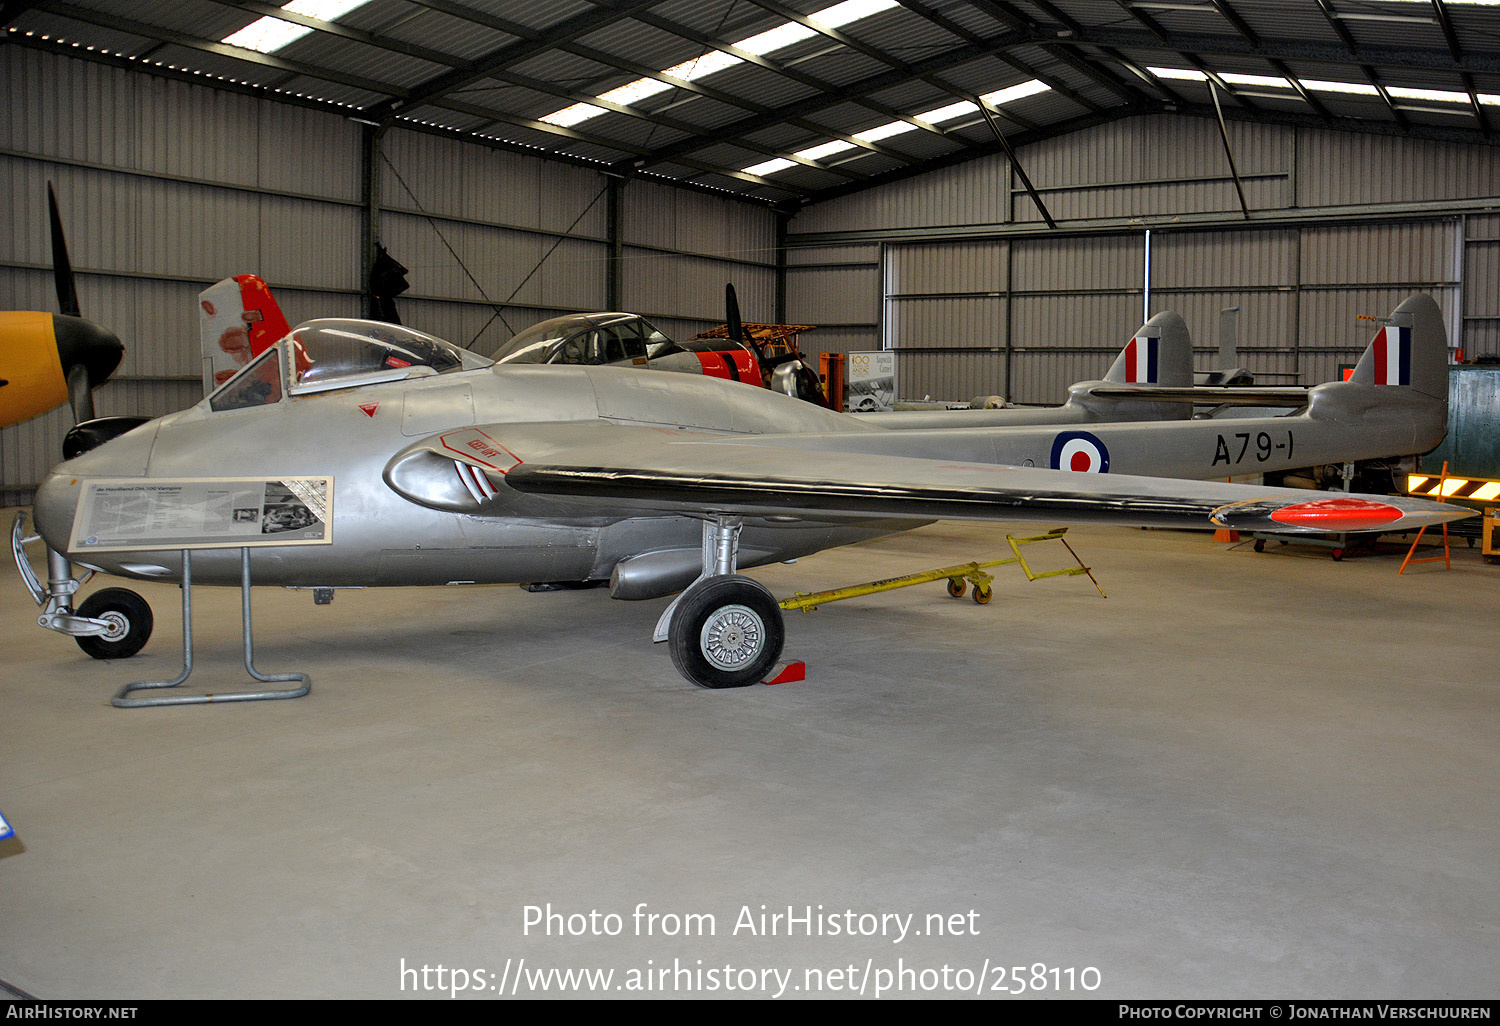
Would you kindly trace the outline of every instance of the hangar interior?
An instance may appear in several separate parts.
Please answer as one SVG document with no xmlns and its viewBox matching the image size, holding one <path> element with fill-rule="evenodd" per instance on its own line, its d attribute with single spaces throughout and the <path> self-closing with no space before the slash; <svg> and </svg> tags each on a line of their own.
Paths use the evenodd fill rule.
<svg viewBox="0 0 1500 1026">
<path fill-rule="evenodd" d="M 789 653 L 809 661 L 807 684 L 699 694 L 646 641 L 662 603 L 490 588 L 349 593 L 310 617 L 305 592 L 257 590 L 258 657 L 314 676 L 306 699 L 202 709 L 115 711 L 106 700 L 119 681 L 174 670 L 176 589 L 148 586 L 160 634 L 131 665 L 97 663 L 39 628 L 17 577 L 3 588 L 9 672 L 0 729 L 0 806 L 19 837 L 0 843 L 0 982 L 35 997 L 401 997 L 399 960 L 500 971 L 507 957 L 620 969 L 702 959 L 748 967 L 886 963 L 1098 967 L 1104 984 L 1060 997 L 1493 997 L 1498 893 L 1492 567 L 1458 543 L 1451 568 L 1396 575 L 1404 544 L 1340 563 L 1296 546 L 1263 555 L 1200 535 L 1090 527 L 1070 534 L 1111 598 L 1077 581 L 999 580 L 992 608 L 911 592 L 841 604 L 789 622 Z M 325 14 L 220 0 L 43 0 L 0 7 L 0 174 L 11 231 L 0 233 L 0 309 L 54 310 L 46 186 L 57 192 L 83 313 L 125 341 L 124 363 L 94 397 L 101 415 L 163 416 L 202 399 L 197 294 L 222 277 L 252 272 L 267 279 L 289 319 L 364 316 L 377 244 L 407 269 L 402 322 L 486 355 L 535 322 L 578 310 L 633 310 L 677 340 L 723 323 L 726 281 L 749 320 L 804 324 L 802 354 L 893 351 L 900 399 L 1058 403 L 1072 382 L 1098 377 L 1147 314 L 1176 309 L 1192 329 L 1198 370 L 1216 366 L 1221 312 L 1237 308 L 1238 354 L 1258 381 L 1297 386 L 1335 380 L 1403 297 L 1421 291 L 1438 300 L 1455 360 L 1500 352 L 1499 13 L 1478 0 L 1210 0 L 1163 4 L 1106 0 L 374 0 Z M 779 595 L 998 553 L 1005 529 L 948 524 L 755 572 Z M 739 910 L 760 906 L 983 915 L 984 930 L 893 945 L 890 938 L 730 934 Z M 74 421 L 67 407 L 0 431 L 0 502 L 27 507 Z M 201 673 L 234 675 L 239 624 L 232 593 L 201 592 Z M 626 936 L 522 934 L 524 908 L 625 913 Z M 638 936 L 627 915 L 637 907 L 717 914 L 717 937 Z"/>
</svg>

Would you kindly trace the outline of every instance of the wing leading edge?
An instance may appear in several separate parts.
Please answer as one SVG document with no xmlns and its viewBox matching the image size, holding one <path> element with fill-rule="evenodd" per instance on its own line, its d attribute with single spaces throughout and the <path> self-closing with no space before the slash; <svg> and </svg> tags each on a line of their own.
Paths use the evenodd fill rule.
<svg viewBox="0 0 1500 1026">
<path fill-rule="evenodd" d="M 1296 533 L 1411 530 L 1473 515 L 1448 505 L 1406 497 L 1321 493 L 1221 483 L 1085 473 L 907 457 L 780 448 L 771 439 L 700 436 L 624 429 L 628 435 L 584 448 L 537 445 L 535 460 L 525 436 L 506 438 L 506 448 L 517 462 L 490 480 L 518 492 L 631 509 L 821 520 L 876 516 L 929 519 L 1031 520 L 1166 527 L 1225 528 Z"/>
</svg>

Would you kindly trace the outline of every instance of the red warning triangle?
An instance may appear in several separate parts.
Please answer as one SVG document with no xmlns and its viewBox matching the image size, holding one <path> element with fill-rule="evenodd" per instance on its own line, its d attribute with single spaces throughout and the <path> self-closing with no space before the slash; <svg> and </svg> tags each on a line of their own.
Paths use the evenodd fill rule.
<svg viewBox="0 0 1500 1026">
<path fill-rule="evenodd" d="M 379 407 L 380 403 L 376 402 L 374 403 L 360 404 L 359 408 L 368 416 L 373 418 Z"/>
</svg>

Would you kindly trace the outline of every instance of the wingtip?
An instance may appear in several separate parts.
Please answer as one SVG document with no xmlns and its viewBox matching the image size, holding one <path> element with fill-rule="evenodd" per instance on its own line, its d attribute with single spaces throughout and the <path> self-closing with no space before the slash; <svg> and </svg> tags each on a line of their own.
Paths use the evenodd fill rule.
<svg viewBox="0 0 1500 1026">
<path fill-rule="evenodd" d="M 1216 526 L 1227 529 L 1295 533 L 1323 533 L 1396 532 L 1443 524 L 1477 515 L 1476 511 L 1453 505 L 1405 497 L 1345 495 L 1312 499 L 1294 497 L 1238 504 L 1216 510 L 1211 519 Z"/>
</svg>

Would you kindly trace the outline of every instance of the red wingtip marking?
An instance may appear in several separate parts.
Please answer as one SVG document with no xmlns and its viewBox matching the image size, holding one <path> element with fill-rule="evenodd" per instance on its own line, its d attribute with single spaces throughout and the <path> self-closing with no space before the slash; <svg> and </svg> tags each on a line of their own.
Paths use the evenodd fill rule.
<svg viewBox="0 0 1500 1026">
<path fill-rule="evenodd" d="M 773 685 L 785 683 L 805 681 L 805 661 L 795 660 L 778 666 L 771 676 L 762 682 L 767 685 Z"/>
<path fill-rule="evenodd" d="M 1399 520 L 1404 516 L 1399 509 L 1385 503 L 1353 498 L 1338 498 L 1298 503 L 1275 511 L 1270 519 L 1282 524 L 1311 527 L 1332 532 L 1368 529 Z"/>
</svg>

